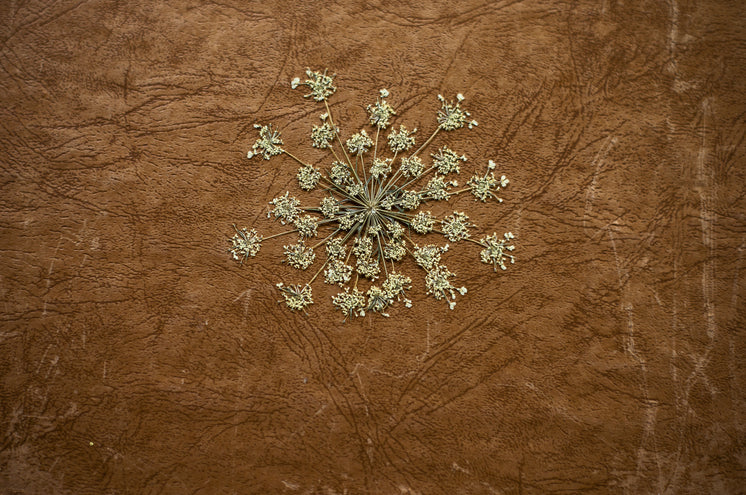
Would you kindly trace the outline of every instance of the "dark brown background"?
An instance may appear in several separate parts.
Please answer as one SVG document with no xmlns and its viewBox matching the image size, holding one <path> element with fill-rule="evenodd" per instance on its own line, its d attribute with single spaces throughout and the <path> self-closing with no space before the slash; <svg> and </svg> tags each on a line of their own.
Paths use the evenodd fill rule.
<svg viewBox="0 0 746 495">
<path fill-rule="evenodd" d="M 714 1 L 330 2 L 310 7 L 304 2 L 173 2 L 64 0 L 53 2 L 2 1 L 0 71 L 2 326 L 0 337 L 0 484 L 3 493 L 54 494 L 267 494 L 746 493 L 744 288 L 746 239 L 744 62 L 746 54 L 743 2 Z M 463 93 L 480 127 L 441 138 L 469 155 L 466 172 L 495 159 L 512 181 L 499 207 L 459 198 L 452 207 L 467 211 L 481 228 L 475 235 L 512 230 L 516 235 L 518 263 L 495 275 L 471 245 L 457 245 L 445 259 L 469 290 L 454 311 L 424 295 L 423 276 L 409 261 L 401 268 L 414 277 L 414 308 L 344 323 L 328 302 L 335 290 L 317 284 L 308 318 L 277 304 L 276 282 L 302 282 L 307 276 L 280 264 L 282 240 L 266 241 L 259 256 L 240 268 L 226 253 L 232 222 L 271 234 L 282 228 L 266 219 L 267 201 L 295 187 L 296 164 L 285 158 L 246 161 L 256 122 L 278 124 L 289 148 L 316 162 L 324 155 L 309 147 L 308 130 L 320 111 L 288 83 L 308 66 L 338 73 L 332 105 L 345 134 L 364 124 L 364 106 L 385 86 L 404 123 L 430 134 L 439 94 Z"/>
</svg>

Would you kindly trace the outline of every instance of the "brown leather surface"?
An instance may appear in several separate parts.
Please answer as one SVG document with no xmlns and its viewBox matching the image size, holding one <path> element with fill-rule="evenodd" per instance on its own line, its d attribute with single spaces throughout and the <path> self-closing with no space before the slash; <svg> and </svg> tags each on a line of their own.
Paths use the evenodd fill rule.
<svg viewBox="0 0 746 495">
<path fill-rule="evenodd" d="M 321 494 L 744 493 L 746 481 L 744 290 L 746 284 L 745 119 L 746 31 L 742 1 L 422 2 L 172 2 L 63 0 L 1 3 L 0 107 L 2 332 L 0 336 L 0 492 L 31 494 Z M 226 252 L 233 222 L 270 236 L 282 227 L 266 218 L 268 200 L 296 187 L 296 163 L 282 156 L 268 162 L 244 157 L 257 135 L 252 124 L 272 122 L 282 129 L 286 145 L 313 161 L 324 157 L 307 139 L 320 107 L 289 87 L 305 67 L 334 71 L 338 90 L 330 101 L 344 134 L 365 124 L 365 106 L 387 87 L 402 123 L 432 131 L 438 95 L 462 94 L 479 127 L 457 131 L 438 142 L 462 147 L 474 168 L 493 158 L 512 181 L 500 206 L 455 199 L 485 233 L 515 232 L 517 263 L 500 274 L 478 262 L 478 247 L 458 244 L 445 260 L 469 291 L 453 311 L 425 294 L 422 275 L 409 260 L 401 266 L 414 278 L 413 306 L 344 323 L 329 301 L 336 290 L 317 283 L 308 317 L 277 304 L 276 282 L 301 283 L 306 276 L 280 263 L 283 240 L 266 241 L 257 257 L 240 266 Z"/>
</svg>

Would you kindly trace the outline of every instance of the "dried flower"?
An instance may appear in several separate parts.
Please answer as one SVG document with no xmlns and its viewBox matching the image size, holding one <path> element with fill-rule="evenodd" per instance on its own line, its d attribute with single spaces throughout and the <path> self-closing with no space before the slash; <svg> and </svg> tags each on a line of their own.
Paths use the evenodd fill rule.
<svg viewBox="0 0 746 495">
<path fill-rule="evenodd" d="M 424 164 L 419 156 L 415 156 L 413 157 L 406 157 L 401 160 L 401 170 L 403 175 L 414 178 L 420 176 L 423 172 L 424 168 Z"/>
<path fill-rule="evenodd" d="M 444 146 L 436 153 L 431 155 L 433 159 L 433 163 L 439 173 L 445 175 L 452 172 L 456 173 L 460 173 L 459 161 L 467 162 L 466 156 L 462 155 L 460 156 L 452 150 L 446 146 Z"/>
<path fill-rule="evenodd" d="M 332 300 L 333 305 L 339 307 L 346 319 L 348 316 L 365 316 L 365 298 L 363 293 L 354 287 L 351 293 L 348 286 L 344 291 L 337 294 Z"/>
<path fill-rule="evenodd" d="M 375 104 L 366 106 L 369 114 L 369 121 L 371 125 L 384 130 L 389 125 L 389 121 L 392 116 L 396 114 L 392 107 L 383 99 L 379 99 Z M 381 90 L 381 97 L 384 98 L 388 95 L 388 90 Z"/>
<path fill-rule="evenodd" d="M 443 177 L 435 175 L 428 183 L 423 192 L 426 193 L 429 199 L 438 200 L 447 200 L 449 197 L 449 187 L 456 186 L 459 184 L 455 181 L 445 181 Z"/>
<path fill-rule="evenodd" d="M 480 254 L 482 263 L 493 264 L 495 273 L 498 266 L 503 270 L 507 269 L 505 263 L 506 259 L 510 259 L 511 264 L 515 262 L 515 257 L 504 252 L 507 251 L 513 251 L 516 247 L 512 245 L 506 245 L 514 236 L 511 231 L 504 234 L 501 240 L 496 233 L 480 240 L 480 242 L 485 248 Z"/>
<path fill-rule="evenodd" d="M 311 132 L 312 146 L 321 149 L 329 148 L 338 130 L 337 128 L 333 126 L 328 122 L 324 122 L 321 126 L 316 126 L 314 125 Z M 322 114 L 321 118 L 324 120 L 327 118 L 327 114 Z"/>
<path fill-rule="evenodd" d="M 329 260 L 324 271 L 325 281 L 328 284 L 337 284 L 341 286 L 350 281 L 352 272 L 352 267 L 344 263 L 341 259 L 334 258 Z"/>
<path fill-rule="evenodd" d="M 301 189 L 308 191 L 313 189 L 318 183 L 321 177 L 321 173 L 320 170 L 310 165 L 301 166 L 298 172 L 297 177 Z"/>
<path fill-rule="evenodd" d="M 283 151 L 280 147 L 283 143 L 280 132 L 272 129 L 272 125 L 262 126 L 256 123 L 254 127 L 259 130 L 260 137 L 256 141 L 252 147 L 252 151 L 248 152 L 247 157 L 250 159 L 257 155 L 261 155 L 265 160 L 269 160 L 273 156 L 277 155 L 283 152 Z"/>
<path fill-rule="evenodd" d="M 387 159 L 375 158 L 370 169 L 370 175 L 376 179 L 380 179 L 384 178 L 391 173 L 391 159 Z"/>
<path fill-rule="evenodd" d="M 287 222 L 293 222 L 298 218 L 300 211 L 298 207 L 301 203 L 294 197 L 289 197 L 289 190 L 284 196 L 280 196 L 274 199 L 269 203 L 276 207 L 269 212 L 266 217 L 270 218 L 272 214 L 284 224 Z"/>
<path fill-rule="evenodd" d="M 299 240 L 297 244 L 289 245 L 284 245 L 284 252 L 286 256 L 286 262 L 294 268 L 304 270 L 308 268 L 313 262 L 315 259 L 315 254 L 311 247 L 306 247 L 303 240 Z"/>
<path fill-rule="evenodd" d="M 376 130 L 375 143 L 364 129 L 350 136 L 341 150 L 334 148 L 340 132 L 325 101 L 334 93 L 333 76 L 307 69 L 305 83 L 295 77 L 291 87 L 307 86 L 311 92 L 305 96 L 323 104 L 321 124 L 312 126 L 310 134 L 312 147 L 330 150 L 329 167 L 317 168 L 284 149 L 280 133 L 269 126 L 257 126 L 259 137 L 248 154 L 249 158 L 259 155 L 266 159 L 282 153 L 303 165 L 297 172 L 299 187 L 307 192 L 323 181 L 327 188 L 317 207 L 301 207 L 299 201 L 287 192 L 271 201 L 268 218 L 273 216 L 282 223 L 293 223 L 295 228 L 263 238 L 253 230 L 237 230 L 231 241 L 233 258 L 242 262 L 259 251 L 262 242 L 280 236 L 298 233 L 298 242 L 284 246 L 285 263 L 296 269 L 305 270 L 315 261 L 314 248 L 324 243 L 326 259 L 305 285 L 278 285 L 288 306 L 294 310 L 303 310 L 312 303 L 311 285 L 323 273 L 323 282 L 344 287 L 331 301 L 346 317 L 376 313 L 387 316 L 390 308 L 398 302 L 409 308 L 413 302 L 405 296 L 412 286 L 412 278 L 396 271 L 395 265 L 409 254 L 426 273 L 424 279 L 426 291 L 438 300 L 446 299 L 452 310 L 455 305 L 456 292 L 465 295 L 466 287 L 454 288 L 455 275 L 447 269 L 441 258 L 450 247 L 427 244 L 421 247 L 410 240 L 411 231 L 424 236 L 436 231 L 452 242 L 468 239 L 482 247 L 481 261 L 503 269 L 508 261 L 513 262 L 510 232 L 498 239 L 497 234 L 475 241 L 470 239 L 470 230 L 475 227 L 464 212 L 455 212 L 439 221 L 440 230 L 435 229 L 437 220 L 430 211 L 419 211 L 422 201 L 437 200 L 447 201 L 463 192 L 471 192 L 477 200 L 498 199 L 496 193 L 509 183 L 504 175 L 498 180 L 493 173 L 497 165 L 490 159 L 485 175 L 474 174 L 463 189 L 453 190 L 459 182 L 447 179 L 448 174 L 456 174 L 468 159 L 441 144 L 432 154 L 432 167 L 425 166 L 419 154 L 427 148 L 441 130 L 450 131 L 477 124 L 461 106 L 464 98 L 458 93 L 455 104 L 438 95 L 441 104 L 432 134 L 416 152 L 403 156 L 415 146 L 414 130 L 410 132 L 401 122 L 389 132 L 385 143 L 379 143 L 380 130 L 391 126 L 397 114 L 386 100 L 390 92 L 382 88 L 375 103 L 367 106 L 368 121 Z M 325 237 L 311 248 L 304 244 L 304 240 L 317 235 Z M 375 285 L 383 269 L 386 275 L 383 283 Z M 371 150 L 371 158 L 363 156 Z"/>
<path fill-rule="evenodd" d="M 436 219 L 437 218 L 433 217 L 430 211 L 425 212 L 419 211 L 412 219 L 411 224 L 413 229 L 418 233 L 423 235 L 428 233 L 433 230 Z"/>
<path fill-rule="evenodd" d="M 457 103 L 450 102 L 446 101 L 442 95 L 438 95 L 438 98 L 441 103 L 441 109 L 438 111 L 437 120 L 441 129 L 448 131 L 454 130 L 463 127 L 466 123 L 470 129 L 478 123 L 474 120 L 467 122 L 468 117 L 470 117 L 470 113 L 460 108 L 460 104 L 465 98 L 459 93 L 457 96 Z"/>
<path fill-rule="evenodd" d="M 305 307 L 313 303 L 312 292 L 310 285 L 301 286 L 300 284 L 286 286 L 282 283 L 279 283 L 275 286 L 280 290 L 284 297 L 287 306 L 292 310 L 301 310 L 305 311 Z"/>
<path fill-rule="evenodd" d="M 255 229 L 249 231 L 245 228 L 238 230 L 234 224 L 235 235 L 229 240 L 232 244 L 230 251 L 234 259 L 243 263 L 249 256 L 254 257 L 259 251 L 261 246 L 262 238 Z"/>
<path fill-rule="evenodd" d="M 335 238 L 330 240 L 326 244 L 326 248 L 327 258 L 332 259 L 338 259 L 340 260 L 344 258 L 346 254 L 346 247 L 344 243 L 344 239 L 340 238 Z"/>
<path fill-rule="evenodd" d="M 327 196 L 321 200 L 320 208 L 321 212 L 325 217 L 330 219 L 334 217 L 340 210 L 340 206 L 338 201 L 335 197 Z"/>
<path fill-rule="evenodd" d="M 473 226 L 468 220 L 469 220 L 468 216 L 462 212 L 454 212 L 454 214 L 444 219 L 441 223 L 443 232 L 446 238 L 452 242 L 456 242 L 470 237 L 468 229 Z"/>
<path fill-rule="evenodd" d="M 360 155 L 368 151 L 373 144 L 373 142 L 367 134 L 365 130 L 361 130 L 360 132 L 355 134 L 349 138 L 346 142 L 347 147 L 350 153 L 354 155 Z"/>
<path fill-rule="evenodd" d="M 311 97 L 316 101 L 323 101 L 336 91 L 336 87 L 333 86 L 333 79 L 334 75 L 330 76 L 327 75 L 327 69 L 322 73 L 313 71 L 306 69 L 307 80 L 301 83 L 300 78 L 294 78 L 290 85 L 294 89 L 301 85 L 305 85 L 311 89 L 311 92 L 303 97 Z"/>
<path fill-rule="evenodd" d="M 312 237 L 317 235 L 318 219 L 315 218 L 309 215 L 304 215 L 304 216 L 297 218 L 294 223 L 296 228 L 297 228 L 301 237 L 306 238 Z"/>
<path fill-rule="evenodd" d="M 440 264 L 441 254 L 448 251 L 449 246 L 447 243 L 444 247 L 440 247 L 433 245 L 427 245 L 422 247 L 416 246 L 413 253 L 413 256 L 417 264 L 424 269 L 428 271 Z"/>
<path fill-rule="evenodd" d="M 409 132 L 404 125 L 400 125 L 399 131 L 392 131 L 388 136 L 388 141 L 389 147 L 393 153 L 397 153 L 408 150 L 415 144 L 415 139 L 412 135 L 417 131 L 416 127 L 413 131 Z"/>
</svg>

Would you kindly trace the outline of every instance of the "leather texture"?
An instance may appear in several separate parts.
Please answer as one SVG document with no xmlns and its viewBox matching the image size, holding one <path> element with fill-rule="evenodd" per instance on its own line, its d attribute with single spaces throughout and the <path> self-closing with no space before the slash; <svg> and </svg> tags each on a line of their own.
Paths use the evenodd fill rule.
<svg viewBox="0 0 746 495">
<path fill-rule="evenodd" d="M 0 492 L 14 494 L 546 494 L 577 493 L 738 494 L 746 488 L 745 261 L 746 30 L 743 2 L 686 0 L 321 2 L 10 0 L 0 3 L 0 179 L 2 331 L 0 335 Z M 438 93 L 452 99 L 459 92 L 479 127 L 439 136 L 432 146 L 448 145 L 469 156 L 463 171 L 483 170 L 490 158 L 511 181 L 500 205 L 459 197 L 437 211 L 466 211 L 477 226 L 474 236 L 513 231 L 517 261 L 503 273 L 479 262 L 478 246 L 455 243 L 443 259 L 468 291 L 453 310 L 425 294 L 423 273 L 408 259 L 400 268 L 413 278 L 412 310 L 396 305 L 388 319 L 377 315 L 345 321 L 330 303 L 337 289 L 317 283 L 308 316 L 280 305 L 276 282 L 303 283 L 319 263 L 304 274 L 281 263 L 284 238 L 265 241 L 259 254 L 241 266 L 227 254 L 233 223 L 268 236 L 284 228 L 266 217 L 269 201 L 289 190 L 310 206 L 320 196 L 298 190 L 295 162 L 286 157 L 246 160 L 258 123 L 278 126 L 288 149 L 314 163 L 327 164 L 328 156 L 310 146 L 309 131 L 324 108 L 289 86 L 308 67 L 335 72 L 337 91 L 328 101 L 344 136 L 366 124 L 365 107 L 386 87 L 400 123 L 418 128 L 418 140 L 434 130 Z"/>
</svg>

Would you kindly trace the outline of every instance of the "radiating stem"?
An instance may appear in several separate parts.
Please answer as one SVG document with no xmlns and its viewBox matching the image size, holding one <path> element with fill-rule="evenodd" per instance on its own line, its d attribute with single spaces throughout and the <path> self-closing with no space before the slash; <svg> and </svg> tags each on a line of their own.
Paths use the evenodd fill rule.
<svg viewBox="0 0 746 495">
<path fill-rule="evenodd" d="M 309 286 L 311 285 L 325 267 L 329 260 L 328 257 L 327 259 L 321 267 L 312 278 L 306 285 Z"/>
</svg>

